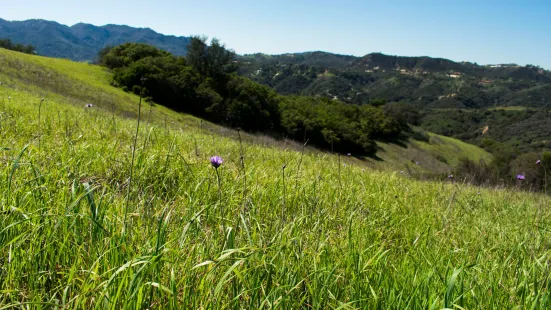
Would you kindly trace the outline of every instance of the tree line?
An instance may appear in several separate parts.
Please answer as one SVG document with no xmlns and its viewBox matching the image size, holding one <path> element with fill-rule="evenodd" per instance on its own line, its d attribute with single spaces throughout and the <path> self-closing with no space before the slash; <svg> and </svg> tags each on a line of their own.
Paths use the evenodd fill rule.
<svg viewBox="0 0 551 310">
<path fill-rule="evenodd" d="M 36 48 L 32 45 L 17 44 L 12 42 L 10 39 L 0 39 L 0 48 L 2 48 L 19 52 L 30 54 L 35 54 L 36 52 Z"/>
<path fill-rule="evenodd" d="M 252 132 L 263 132 L 278 137 L 288 137 L 301 141 L 307 139 L 311 145 L 338 152 L 365 155 L 373 154 L 376 150 L 375 140 L 393 141 L 402 139 L 409 126 L 403 121 L 404 110 L 397 106 L 387 108 L 383 105 L 353 105 L 325 98 L 301 96 L 282 96 L 269 87 L 236 75 L 238 63 L 235 59 L 235 54 L 215 39 L 208 43 L 205 37 L 193 37 L 188 47 L 186 57 L 180 57 L 146 44 L 136 43 L 127 43 L 113 47 L 107 47 L 99 52 L 97 62 L 113 71 L 113 85 L 125 90 L 150 97 L 153 101 L 177 111 L 191 114 L 221 124 L 246 130 Z"/>
</svg>

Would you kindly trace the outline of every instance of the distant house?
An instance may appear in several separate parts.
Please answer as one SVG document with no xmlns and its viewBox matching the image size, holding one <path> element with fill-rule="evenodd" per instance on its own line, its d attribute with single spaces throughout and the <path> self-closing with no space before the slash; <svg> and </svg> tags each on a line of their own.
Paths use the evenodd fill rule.
<svg viewBox="0 0 551 310">
<path fill-rule="evenodd" d="M 461 77 L 461 73 L 459 72 L 454 72 L 448 75 L 450 78 L 457 78 Z"/>
<path fill-rule="evenodd" d="M 443 99 L 456 97 L 458 95 L 455 93 L 453 93 L 451 94 L 438 96 L 438 100 L 442 100 Z"/>
<path fill-rule="evenodd" d="M 483 79 L 478 83 L 485 85 L 492 84 L 492 80 L 485 78 Z"/>
</svg>

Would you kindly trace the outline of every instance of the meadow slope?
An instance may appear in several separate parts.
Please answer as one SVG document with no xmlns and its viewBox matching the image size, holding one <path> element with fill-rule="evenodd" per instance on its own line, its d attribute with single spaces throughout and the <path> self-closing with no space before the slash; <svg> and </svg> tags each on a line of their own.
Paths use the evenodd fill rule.
<svg viewBox="0 0 551 310">
<path fill-rule="evenodd" d="M 265 308 L 296 309 L 341 309 L 542 308 L 550 307 L 550 198 L 512 190 L 481 189 L 451 182 L 420 182 L 394 172 L 373 170 L 351 159 L 334 156 L 288 143 L 242 134 L 242 144 L 236 133 L 157 106 L 142 105 L 139 131 L 136 118 L 139 98 L 108 86 L 109 73 L 98 67 L 0 51 L 0 309 L 139 309 L 242 309 Z M 220 155 L 225 161 L 217 170 L 208 163 L 210 156 Z"/>
</svg>

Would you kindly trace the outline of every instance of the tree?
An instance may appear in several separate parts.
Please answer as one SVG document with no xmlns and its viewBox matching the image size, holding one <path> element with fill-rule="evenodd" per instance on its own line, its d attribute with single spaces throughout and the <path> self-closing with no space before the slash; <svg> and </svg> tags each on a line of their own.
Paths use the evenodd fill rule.
<svg viewBox="0 0 551 310">
<path fill-rule="evenodd" d="M 384 106 L 387 102 L 387 100 L 383 98 L 374 98 L 369 101 L 369 104 L 375 107 L 377 107 Z"/>
<path fill-rule="evenodd" d="M 99 51 L 96 58 L 95 63 L 102 65 L 106 65 L 105 60 L 106 57 L 109 53 L 114 47 L 110 45 L 107 45 Z"/>
<path fill-rule="evenodd" d="M 235 55 L 233 51 L 227 49 L 215 38 L 211 40 L 211 45 L 209 46 L 206 42 L 207 38 L 205 37 L 194 36 L 191 39 L 190 43 L 187 48 L 186 60 L 195 70 L 201 74 L 201 76 L 217 79 L 224 74 L 236 70 L 230 64 Z"/>
<path fill-rule="evenodd" d="M 32 45 L 15 44 L 9 39 L 0 39 L 0 48 L 4 48 L 6 49 L 24 53 L 31 54 L 36 54 L 36 48 Z"/>
<path fill-rule="evenodd" d="M 408 124 L 415 125 L 419 125 L 420 117 L 419 109 L 412 104 L 401 102 L 397 102 L 399 103 L 394 103 L 386 104 L 383 109 L 385 113 L 395 119 L 404 126 L 404 129 L 407 129 Z"/>
</svg>

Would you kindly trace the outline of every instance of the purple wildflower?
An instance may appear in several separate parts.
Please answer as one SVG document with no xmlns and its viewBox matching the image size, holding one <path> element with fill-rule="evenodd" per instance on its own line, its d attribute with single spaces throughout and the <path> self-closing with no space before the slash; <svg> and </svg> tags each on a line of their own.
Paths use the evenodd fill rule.
<svg viewBox="0 0 551 310">
<path fill-rule="evenodd" d="M 85 105 L 86 108 L 90 108 L 94 106 L 93 105 L 89 103 Z"/>
<path fill-rule="evenodd" d="M 536 166 L 537 165 L 541 164 L 541 160 L 538 159 L 536 162 Z"/>
<path fill-rule="evenodd" d="M 453 178 L 453 174 L 451 174 L 447 176 L 449 177 L 447 178 L 452 179 Z"/>
<path fill-rule="evenodd" d="M 419 165 L 419 161 L 416 161 L 415 164 L 418 165 Z"/>
<path fill-rule="evenodd" d="M 525 176 L 521 174 L 519 174 L 515 177 L 519 180 L 524 180 L 525 178 Z"/>
<path fill-rule="evenodd" d="M 220 156 L 214 156 L 210 157 L 210 162 L 214 168 L 218 168 L 224 161 L 223 160 Z"/>
</svg>

